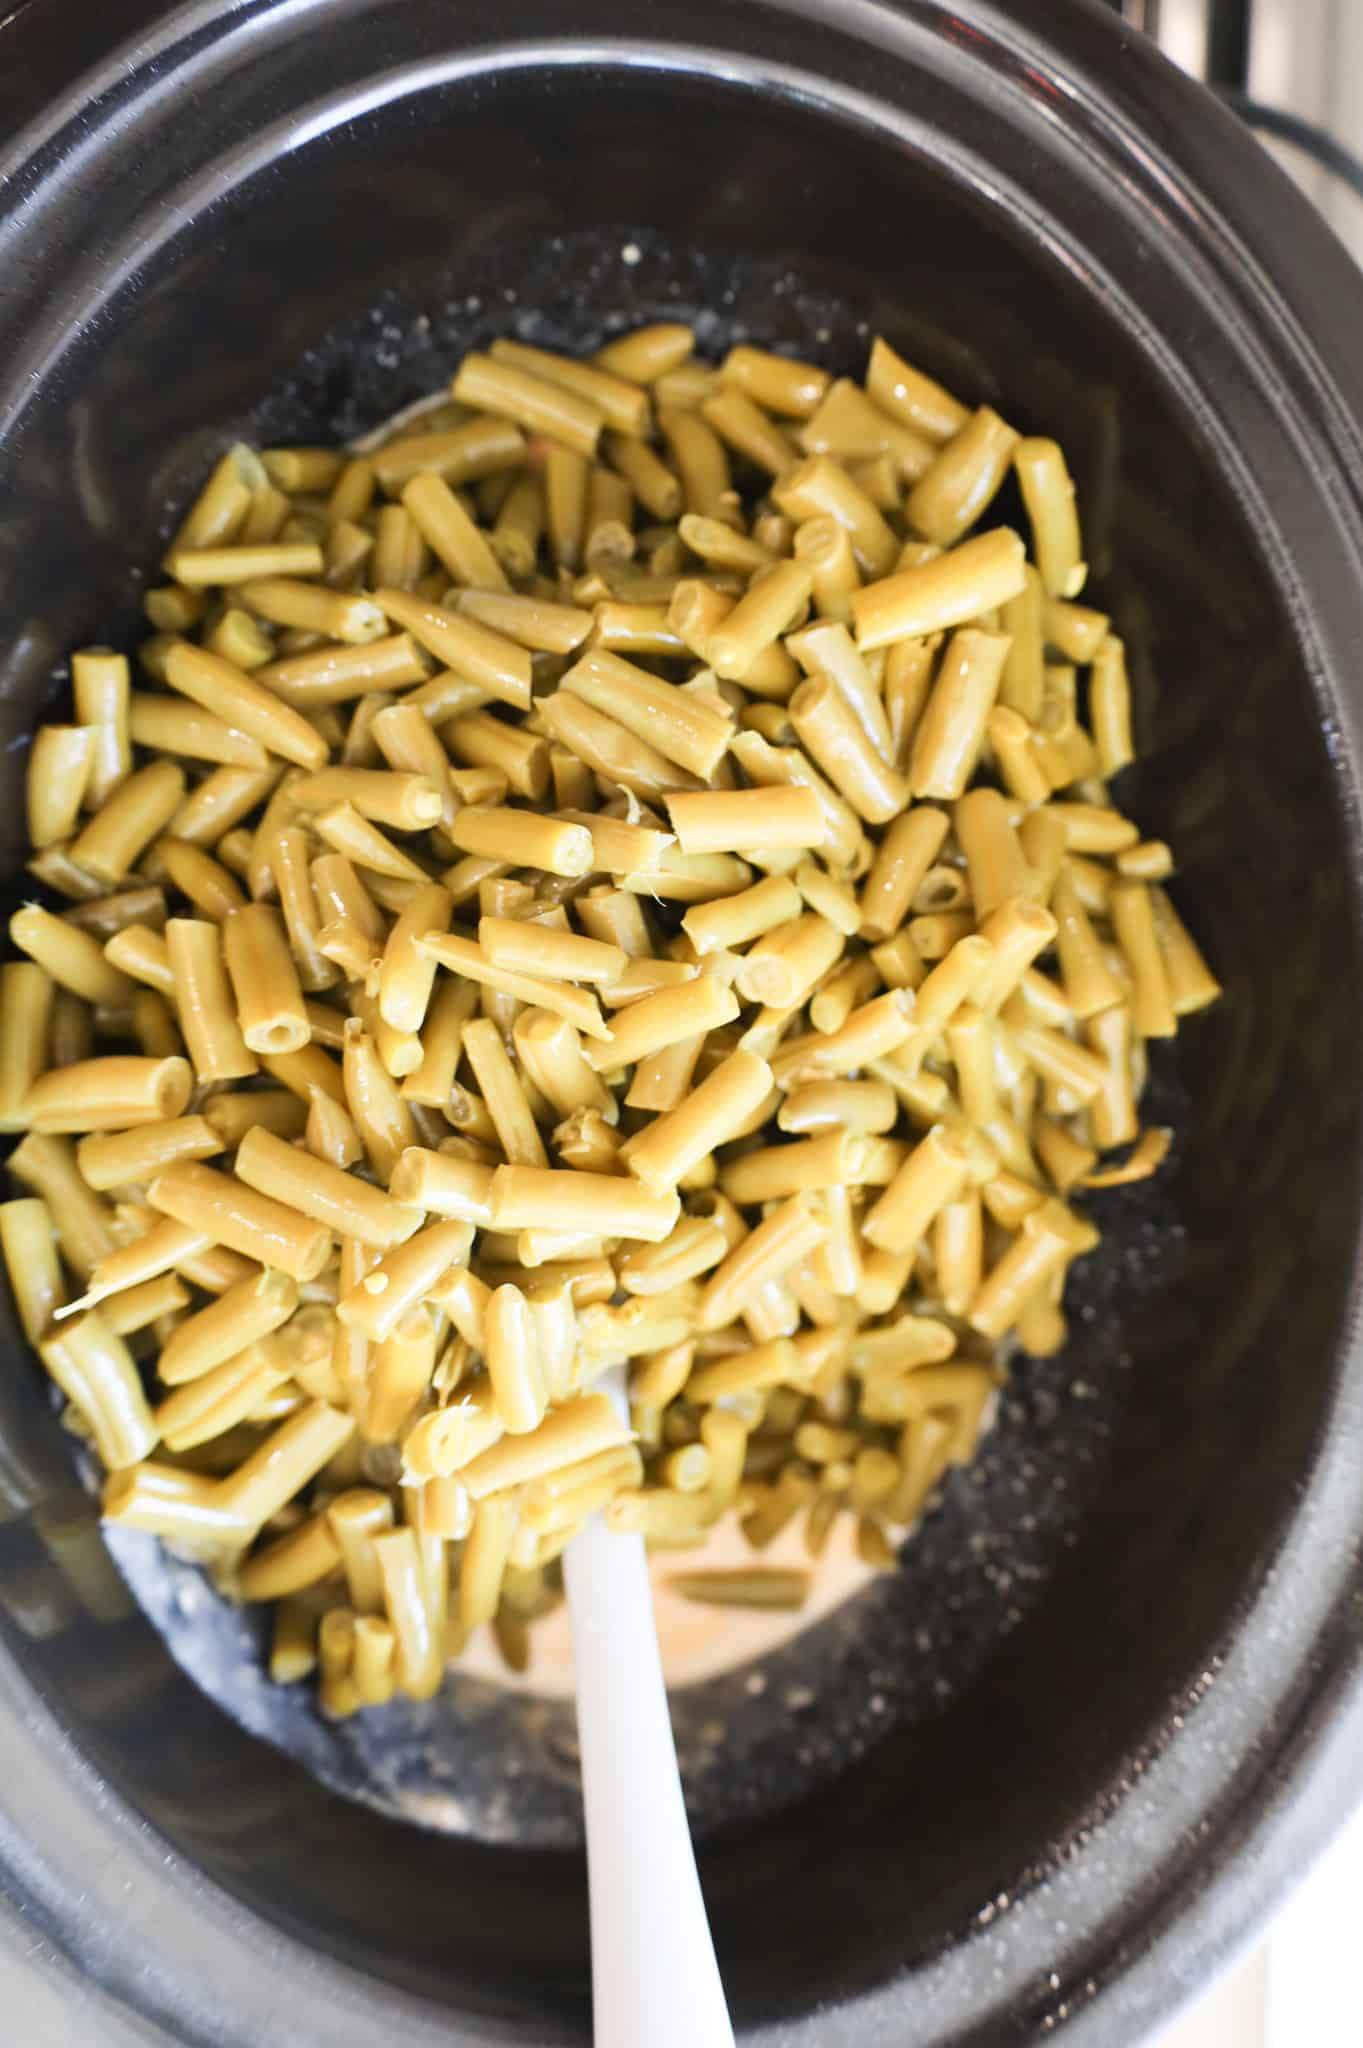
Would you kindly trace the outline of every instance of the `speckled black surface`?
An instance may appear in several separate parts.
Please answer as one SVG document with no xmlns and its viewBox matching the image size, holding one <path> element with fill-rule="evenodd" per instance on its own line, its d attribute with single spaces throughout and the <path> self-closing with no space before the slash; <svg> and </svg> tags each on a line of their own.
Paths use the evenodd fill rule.
<svg viewBox="0 0 1363 2048">
<path fill-rule="evenodd" d="M 453 279 L 431 281 L 415 311 L 409 293 L 380 292 L 362 318 L 313 343 L 258 407 L 234 419 L 223 419 L 166 453 L 167 518 L 216 452 L 238 433 L 252 433 L 264 446 L 306 435 L 336 443 L 354 440 L 417 399 L 444 390 L 461 356 L 508 335 L 534 345 L 586 355 L 612 336 L 654 319 L 686 320 L 695 328 L 697 351 L 717 361 L 730 346 L 745 341 L 803 352 L 841 375 L 863 370 L 871 332 L 864 310 L 816 288 L 785 261 L 766 260 L 717 245 L 705 248 L 626 222 L 610 231 L 534 236 L 493 218 Z M 962 351 L 966 383 L 987 381 L 983 367 Z"/>
</svg>

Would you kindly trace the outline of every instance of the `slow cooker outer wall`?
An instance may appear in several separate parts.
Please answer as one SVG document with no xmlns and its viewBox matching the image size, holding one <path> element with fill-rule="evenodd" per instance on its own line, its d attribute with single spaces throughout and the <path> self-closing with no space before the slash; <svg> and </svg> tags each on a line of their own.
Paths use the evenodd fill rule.
<svg viewBox="0 0 1363 2048">
<path fill-rule="evenodd" d="M 1357 1361 L 1336 1348 L 1356 1235 L 1357 852 L 1346 828 L 1356 710 L 1340 681 L 1358 620 L 1357 383 L 1342 347 L 1361 310 L 1358 280 L 1281 179 L 1207 102 L 1084 7 L 653 9 L 653 47 L 705 37 L 724 53 L 726 119 L 701 117 L 695 88 L 613 65 L 533 67 L 447 87 L 460 116 L 442 128 L 417 111 L 361 114 L 241 185 L 230 152 L 347 81 L 450 53 L 449 9 L 403 5 L 241 8 L 213 20 L 186 13 L 47 144 L 21 137 L 0 223 L 0 413 L 20 412 L 0 453 L 6 718 L 21 732 L 57 648 L 126 615 L 127 570 L 147 558 L 172 474 L 155 466 L 165 444 L 247 407 L 374 284 L 413 284 L 450 223 L 506 218 L 517 163 L 532 210 L 515 233 L 613 217 L 791 252 L 793 267 L 861 290 L 870 315 L 922 310 L 971 336 L 967 374 L 1017 407 L 1103 451 L 1081 399 L 1103 367 L 1129 397 L 1118 542 L 1132 619 L 1149 605 L 1157 751 L 1137 801 L 1189 854 L 1185 901 L 1221 944 L 1233 1001 L 1196 1032 L 1189 1059 L 1202 1104 L 1182 1183 L 1192 1247 L 1175 1360 L 1162 1311 L 1131 1332 L 1142 1367 L 1110 1492 L 1040 1610 L 952 1714 L 889 1745 L 821 1799 L 711 1849 L 705 1868 L 740 2003 L 773 2041 L 1024 2041 L 1064 2005 L 1076 2041 L 1130 2039 L 1266 1898 L 1325 1819 L 1308 1775 L 1352 1713 L 1358 1643 L 1346 1572 L 1359 1521 Z M 572 2037 L 585 1990 L 580 1866 L 406 1836 L 335 1802 L 225 1725 L 134 1624 L 110 1638 L 27 1646 L 0 1670 L 11 1888 L 55 1945 L 114 1991 L 137 2038 L 253 2044 L 366 2041 L 397 2018 L 413 2041 Z M 19 1492 L 67 1483 L 61 1451 L 22 1371 L 4 1393 L 27 1407 L 5 1432 Z M 0 27 L 0 81 L 22 77 L 25 37 L 84 55 L 77 18 L 38 0 Z M 592 173 L 619 135 L 640 176 L 627 206 Z M 461 49 L 508 35 L 503 13 L 469 5 L 455 19 Z M 573 21 L 581 41 L 638 27 L 600 0 Z M 403 1902 L 388 1954 L 365 1954 L 365 1932 L 388 1896 Z M 1122 1487 L 1122 1465 L 1164 1480 L 1158 1515 Z M 520 6 L 516 42 L 557 34 L 556 9 Z M 241 284 L 277 291 L 280 315 L 262 334 Z M 117 299 L 101 290 L 141 228 L 148 237 Z M 1257 547 L 1231 502 L 1232 428 Z M 783 2004 L 869 1995 L 802 2024 Z M 500 139 L 455 180 L 458 147 L 472 135 Z M 1329 365 L 1313 357 L 1276 294 L 1282 285 Z M 1276 281 L 1236 259 L 1235 233 L 1247 234 Z M 192 184 L 200 202 L 187 229 L 166 202 Z M 935 127 L 946 179 L 913 159 Z M 368 1881 L 326 1888 L 362 1848 Z M 0 1571 L 24 1568 L 22 1527 L 0 1552 Z M 53 354 L 33 395 L 23 383 L 48 337 Z M 381 1969 L 395 1987 L 366 1987 L 344 1962 Z M 997 157 L 994 197 L 966 188 Z M 320 430 L 332 397 L 304 394 Z"/>
</svg>

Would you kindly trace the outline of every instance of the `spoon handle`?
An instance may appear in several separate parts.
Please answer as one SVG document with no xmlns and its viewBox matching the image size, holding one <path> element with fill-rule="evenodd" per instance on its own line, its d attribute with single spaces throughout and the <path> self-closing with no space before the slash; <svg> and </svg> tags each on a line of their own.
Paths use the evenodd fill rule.
<svg viewBox="0 0 1363 2048">
<path fill-rule="evenodd" d="M 612 1532 L 595 1516 L 564 1553 L 565 1578 L 573 1622 L 578 1724 L 588 1846 L 595 2048 L 732 2048 L 734 2038 L 708 1926 L 684 1804 L 660 1661 L 643 1538 Z"/>
</svg>

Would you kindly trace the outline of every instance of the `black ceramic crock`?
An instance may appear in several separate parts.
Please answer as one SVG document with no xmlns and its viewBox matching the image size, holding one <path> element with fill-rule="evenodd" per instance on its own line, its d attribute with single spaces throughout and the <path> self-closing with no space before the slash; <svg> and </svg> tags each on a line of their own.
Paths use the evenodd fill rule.
<svg viewBox="0 0 1363 2048">
<path fill-rule="evenodd" d="M 1179 1041 L 1179 1161 L 1156 1208 L 1113 1211 L 1114 1260 L 1059 1372 L 1021 1377 L 989 1479 L 958 1484 L 931 1536 L 949 1566 L 912 1655 L 956 1677 L 798 1797 L 760 1799 L 705 1840 L 702 1871 L 742 2038 L 772 2048 L 1002 2048 L 1059 2034 L 1083 2048 L 1135 2043 L 1248 1934 L 1352 1801 L 1363 1778 L 1363 1616 L 1355 1555 L 1363 1528 L 1363 1365 L 1356 1342 L 1361 985 L 1357 781 L 1363 699 L 1363 286 L 1331 236 L 1230 118 L 1087 0 L 573 0 L 243 0 L 160 13 L 142 0 L 29 0 L 0 21 L 0 848 L 18 889 L 21 746 L 70 644 L 133 629 L 134 569 L 151 561 L 172 502 L 228 431 L 253 417 L 310 437 L 356 429 L 439 374 L 468 338 L 540 311 L 564 334 L 729 290 L 714 330 L 850 354 L 878 326 L 949 381 L 1076 451 L 1098 593 L 1133 648 L 1147 765 L 1126 799 L 1182 852 L 1179 900 L 1217 960 L 1227 999 Z M 416 1830 L 337 1798 L 202 1698 L 140 1617 L 93 1619 L 52 1568 L 50 1532 L 71 1504 L 71 1459 L 11 1328 L 0 1386 L 0 1878 L 7 2041 L 280 2048 L 582 2041 L 589 2022 L 581 1857 Z M 990 1530 L 1006 1525 L 1017 1572 L 989 1565 Z M 1103 1428 L 1075 1422 L 1101 1394 Z"/>
</svg>

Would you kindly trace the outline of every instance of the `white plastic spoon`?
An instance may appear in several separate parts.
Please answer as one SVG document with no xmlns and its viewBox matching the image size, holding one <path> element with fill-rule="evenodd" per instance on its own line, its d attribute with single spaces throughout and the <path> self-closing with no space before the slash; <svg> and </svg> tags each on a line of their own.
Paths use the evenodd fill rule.
<svg viewBox="0 0 1363 2048">
<path fill-rule="evenodd" d="M 733 2048 L 734 2038 L 713 1947 L 684 1806 L 658 1646 L 643 1537 L 613 1533 L 595 1516 L 564 1553 L 564 1573 L 573 1626 L 577 1713 L 588 1849 L 595 2048 Z M 624 1407 L 623 1369 L 617 1369 L 597 1384 Z"/>
</svg>

